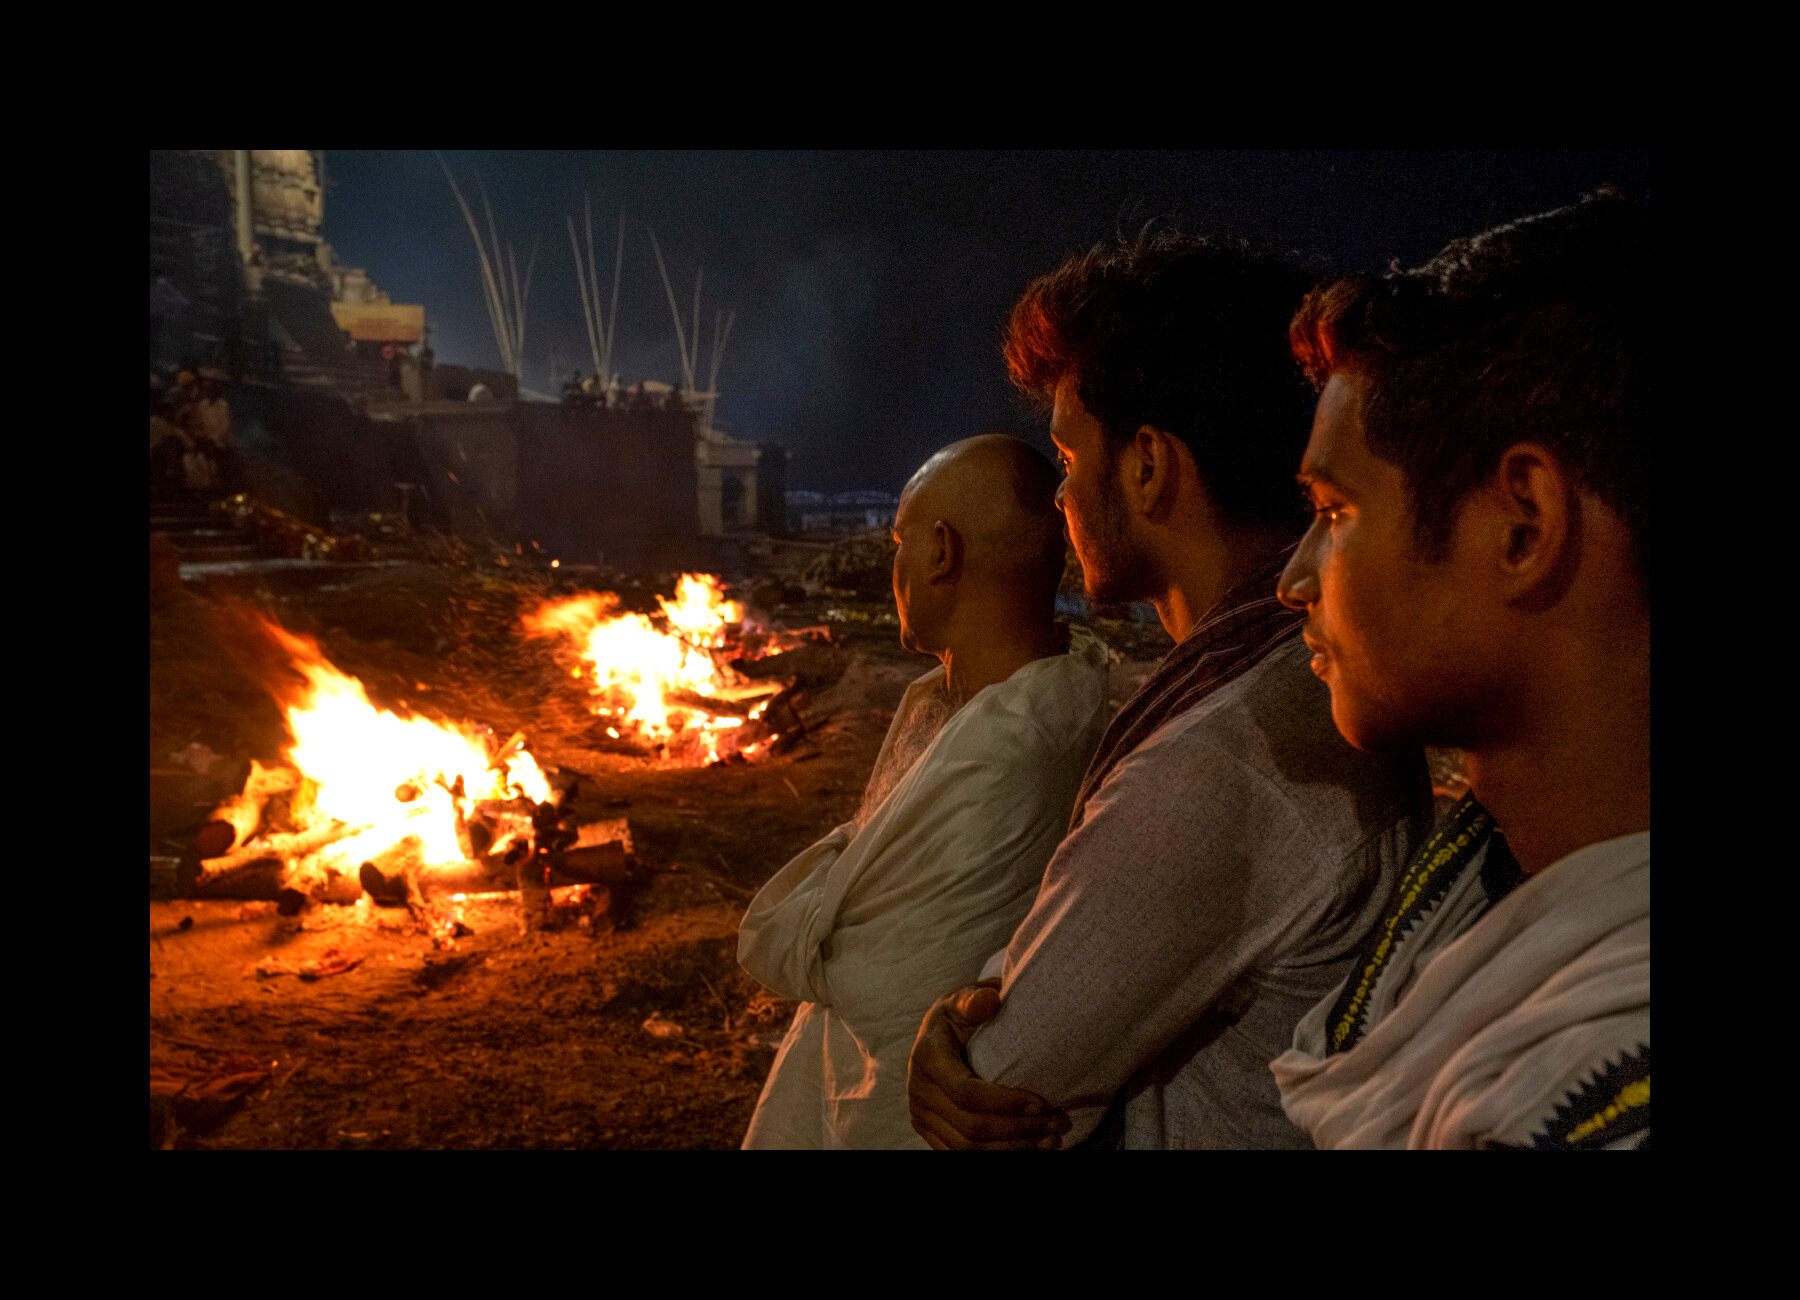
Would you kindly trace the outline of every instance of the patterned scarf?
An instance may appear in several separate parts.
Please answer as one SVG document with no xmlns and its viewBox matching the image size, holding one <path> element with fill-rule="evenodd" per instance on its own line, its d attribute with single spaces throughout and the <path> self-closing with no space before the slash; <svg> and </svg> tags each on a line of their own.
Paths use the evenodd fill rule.
<svg viewBox="0 0 1800 1300">
<path fill-rule="evenodd" d="M 1171 650 L 1145 684 L 1125 703 L 1109 725 L 1084 776 L 1071 817 L 1070 832 L 1080 826 L 1088 800 L 1115 767 L 1166 722 L 1200 703 L 1206 696 L 1243 674 L 1304 625 L 1306 614 L 1284 607 L 1274 593 L 1282 570 L 1298 544 L 1283 547 L 1249 577 L 1232 588 L 1208 612 L 1191 636 Z"/>
</svg>

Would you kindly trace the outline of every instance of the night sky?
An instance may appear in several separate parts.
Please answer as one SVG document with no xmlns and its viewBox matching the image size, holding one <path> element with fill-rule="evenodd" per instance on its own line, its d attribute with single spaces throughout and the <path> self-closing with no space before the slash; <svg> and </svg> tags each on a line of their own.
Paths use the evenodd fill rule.
<svg viewBox="0 0 1800 1300">
<path fill-rule="evenodd" d="M 580 219 L 583 190 L 592 196 L 602 298 L 609 297 L 619 210 L 627 222 L 614 366 L 624 382 L 681 377 L 672 319 L 644 225 L 655 227 L 685 319 L 691 313 L 695 268 L 704 268 L 699 379 L 705 380 L 715 307 L 737 311 L 719 375 L 718 426 L 735 436 L 783 443 L 791 450 L 790 488 L 896 490 L 931 451 L 957 439 L 1002 428 L 1050 445 L 1005 379 L 998 346 L 1004 319 L 1025 284 L 1069 253 L 1156 216 L 1275 242 L 1320 258 L 1321 274 L 1422 261 L 1449 240 L 1515 217 L 1563 205 L 1603 183 L 1646 197 L 1651 185 L 1649 152 L 1382 152 L 1374 151 L 950 153 L 444 151 L 480 222 L 476 176 L 485 184 L 503 240 L 515 244 L 521 275 L 534 238 L 540 243 L 527 311 L 525 386 L 555 394 L 571 370 L 592 371 L 564 217 Z M 363 267 L 394 302 L 423 303 L 439 362 L 498 367 L 473 242 L 432 152 L 326 151 L 325 234 L 340 261 Z"/>
</svg>

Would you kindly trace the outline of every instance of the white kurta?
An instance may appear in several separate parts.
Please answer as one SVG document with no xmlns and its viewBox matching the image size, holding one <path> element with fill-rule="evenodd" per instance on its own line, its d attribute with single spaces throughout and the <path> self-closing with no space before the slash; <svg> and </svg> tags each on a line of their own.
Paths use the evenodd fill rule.
<svg viewBox="0 0 1800 1300">
<path fill-rule="evenodd" d="M 1475 919 L 1435 933 L 1431 914 L 1394 947 L 1384 984 L 1375 986 L 1364 1037 L 1346 1052 L 1328 1055 L 1326 1035 L 1337 994 L 1326 997 L 1297 1027 L 1293 1048 L 1271 1064 L 1287 1115 L 1322 1148 L 1481 1148 L 1491 1143 L 1530 1146 L 1562 1106 L 1608 1068 L 1650 1045 L 1650 833 L 1640 832 L 1588 845 L 1535 874 Z M 1454 921 L 1461 892 L 1481 889 L 1471 868 L 1436 908 Z"/>
<path fill-rule="evenodd" d="M 937 996 L 977 978 L 985 960 L 1004 945 L 1030 908 L 1046 865 L 1065 831 L 1079 781 L 1108 721 L 1107 651 L 1088 630 L 1076 627 L 1067 653 L 1034 661 L 978 693 L 946 723 L 923 755 L 862 826 L 848 821 L 789 862 L 754 898 L 739 929 L 739 961 L 756 979 L 779 994 L 805 1002 L 784 1039 L 744 1141 L 745 1148 L 925 1148 L 909 1122 L 905 1097 L 907 1059 L 920 1022 Z M 944 680 L 941 666 L 910 685 L 882 746 L 884 758 L 913 708 Z"/>
</svg>

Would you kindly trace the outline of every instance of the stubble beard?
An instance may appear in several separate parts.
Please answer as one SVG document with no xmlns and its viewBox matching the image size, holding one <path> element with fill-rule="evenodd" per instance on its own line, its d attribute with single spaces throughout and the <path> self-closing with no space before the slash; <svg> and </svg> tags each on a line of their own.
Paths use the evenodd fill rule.
<svg viewBox="0 0 1800 1300">
<path fill-rule="evenodd" d="M 1075 547 L 1082 567 L 1086 597 L 1094 604 L 1121 604 L 1143 599 L 1148 595 L 1149 564 L 1131 535 L 1117 476 L 1116 460 L 1108 477 L 1107 490 L 1098 500 L 1093 529 L 1081 529 L 1082 545 Z"/>
</svg>

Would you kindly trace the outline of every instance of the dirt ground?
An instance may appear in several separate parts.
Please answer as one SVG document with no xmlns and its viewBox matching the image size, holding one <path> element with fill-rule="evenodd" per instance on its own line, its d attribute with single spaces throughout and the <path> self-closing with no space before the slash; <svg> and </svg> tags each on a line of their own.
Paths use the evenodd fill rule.
<svg viewBox="0 0 1800 1300">
<path fill-rule="evenodd" d="M 550 574 L 406 563 L 278 586 L 276 574 L 188 584 L 153 601 L 150 619 L 150 771 L 149 1036 L 152 1146 L 168 1148 L 729 1148 L 738 1145 L 794 1005 L 766 993 L 735 962 L 735 930 L 745 902 L 784 861 L 851 814 L 903 686 L 931 664 L 898 646 L 890 602 L 818 599 L 765 611 L 787 627 L 828 624 L 834 637 L 801 662 L 807 736 L 796 748 L 755 764 L 667 770 L 595 746 L 585 697 L 548 645 L 518 635 L 517 613 L 570 581 Z M 640 861 L 654 872 L 627 925 L 613 925 L 593 898 L 561 908 L 554 928 L 526 930 L 515 898 L 496 896 L 466 902 L 457 938 L 436 938 L 402 909 L 317 905 L 286 919 L 268 902 L 170 897 L 196 868 L 191 832 L 216 801 L 239 786 L 250 759 L 277 760 L 286 732 L 236 610 L 255 609 L 316 638 L 331 661 L 362 680 L 376 704 L 525 734 L 539 762 L 584 774 L 576 808 L 584 817 L 627 817 Z M 1099 620 L 1094 627 L 1122 654 L 1114 670 L 1114 700 L 1127 696 L 1169 644 L 1158 628 Z M 651 606 L 652 592 L 625 590 L 626 605 Z"/>
</svg>

